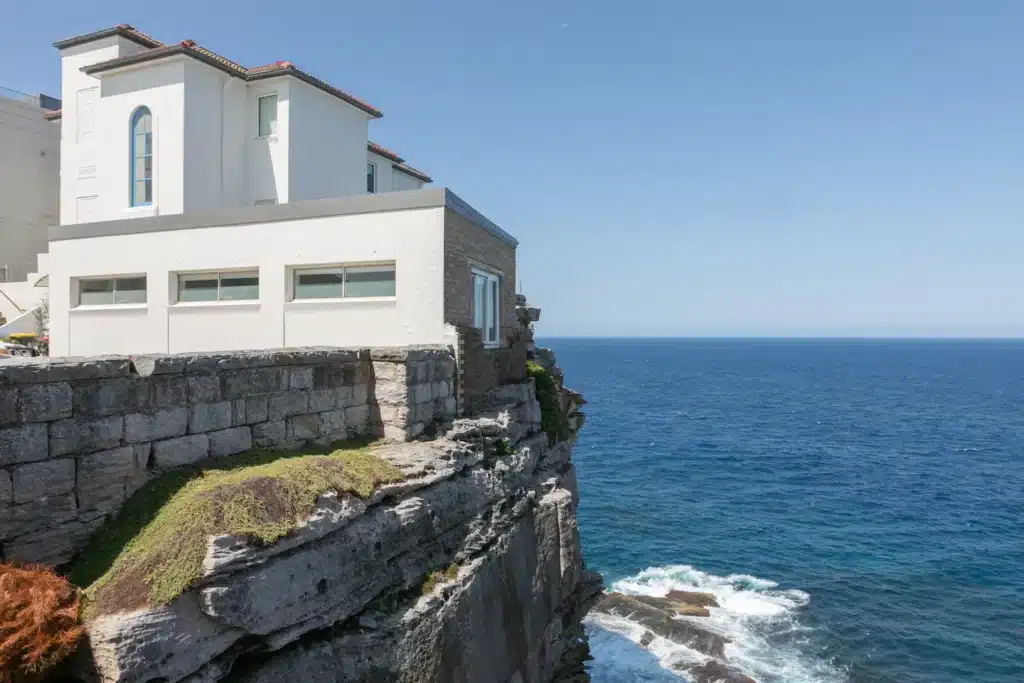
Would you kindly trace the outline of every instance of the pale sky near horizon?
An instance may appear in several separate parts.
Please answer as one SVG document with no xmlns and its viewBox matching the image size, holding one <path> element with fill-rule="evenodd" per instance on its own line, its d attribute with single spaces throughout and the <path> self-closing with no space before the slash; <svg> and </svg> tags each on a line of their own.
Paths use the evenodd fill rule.
<svg viewBox="0 0 1024 683">
<path fill-rule="evenodd" d="M 630 3 L 601 1 L 438 2 L 203 2 L 145 3 L 6 0 L 0 32 L 0 87 L 59 95 L 59 62 L 52 41 L 127 22 L 167 43 L 189 39 L 248 66 L 285 59 L 379 107 L 386 117 L 371 124 L 371 139 L 395 150 L 520 239 L 519 279 L 527 296 L 543 308 L 540 335 L 885 336 L 1024 336 L 1024 3 L 1017 0 L 865 0 L 849 2 L 733 0 Z"/>
</svg>

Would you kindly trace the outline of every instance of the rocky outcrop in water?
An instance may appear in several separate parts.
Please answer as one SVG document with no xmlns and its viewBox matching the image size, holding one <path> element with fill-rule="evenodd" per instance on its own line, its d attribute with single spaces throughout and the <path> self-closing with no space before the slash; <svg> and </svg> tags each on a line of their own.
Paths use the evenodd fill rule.
<svg viewBox="0 0 1024 683">
<path fill-rule="evenodd" d="M 167 606 L 95 617 L 86 624 L 92 649 L 79 660 L 79 677 L 110 683 L 205 683 L 224 682 L 381 683 L 583 683 L 588 680 L 583 666 L 589 655 L 581 620 L 601 591 L 600 577 L 584 570 L 576 522 L 577 486 L 570 453 L 581 419 L 578 395 L 562 391 L 562 417 L 570 427 L 568 439 L 552 443 L 541 429 L 542 416 L 532 381 L 496 388 L 485 400 L 486 413 L 456 421 L 441 439 L 380 447 L 375 453 L 400 469 L 406 478 L 375 491 L 368 499 L 326 493 L 298 532 L 267 547 L 253 545 L 240 537 L 211 538 L 201 581 Z"/>
<path fill-rule="evenodd" d="M 727 660 L 725 645 L 732 641 L 723 635 L 701 624 L 699 617 L 710 615 L 708 607 L 718 607 L 717 601 L 711 594 L 686 591 L 673 591 L 663 598 L 610 592 L 603 594 L 593 607 L 593 612 L 626 619 L 647 629 L 639 642 L 640 647 L 649 648 L 659 637 L 691 649 L 706 658 L 704 662 L 674 666 L 677 673 L 683 674 L 694 683 L 757 683 L 753 679 L 730 665 Z"/>
</svg>

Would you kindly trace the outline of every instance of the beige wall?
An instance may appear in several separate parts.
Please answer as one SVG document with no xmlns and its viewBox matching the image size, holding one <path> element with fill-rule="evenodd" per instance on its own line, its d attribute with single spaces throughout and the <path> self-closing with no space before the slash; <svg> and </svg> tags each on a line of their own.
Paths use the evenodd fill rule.
<svg viewBox="0 0 1024 683">
<path fill-rule="evenodd" d="M 444 308 L 445 322 L 457 326 L 473 326 L 472 268 L 476 267 L 502 275 L 502 291 L 500 316 L 502 341 L 506 343 L 514 327 L 515 288 L 516 278 L 516 250 L 512 246 L 450 208 L 445 210 L 445 250 L 444 279 L 445 303 Z"/>
</svg>

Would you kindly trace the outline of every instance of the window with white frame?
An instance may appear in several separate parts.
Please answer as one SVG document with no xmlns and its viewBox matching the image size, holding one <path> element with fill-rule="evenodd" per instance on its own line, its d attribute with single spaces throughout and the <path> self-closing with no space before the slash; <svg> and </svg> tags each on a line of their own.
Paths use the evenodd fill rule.
<svg viewBox="0 0 1024 683">
<path fill-rule="evenodd" d="M 495 345 L 499 344 L 501 276 L 474 269 L 472 273 L 473 301 L 473 326 L 480 330 L 485 344 L 490 345 Z"/>
<path fill-rule="evenodd" d="M 259 274 L 257 270 L 243 271 L 214 272 L 200 273 L 183 273 L 178 275 L 178 302 L 254 301 L 259 300 Z"/>
<path fill-rule="evenodd" d="M 295 269 L 293 299 L 298 300 L 352 298 L 369 298 L 392 297 L 396 296 L 396 271 L 394 262 L 389 264 L 361 265 Z"/>
<path fill-rule="evenodd" d="M 278 98 L 276 93 L 262 96 L 258 98 L 258 137 L 264 138 L 277 135 L 278 129 L 277 107 L 278 103 Z"/>
<path fill-rule="evenodd" d="M 376 193 L 377 189 L 377 168 L 375 163 L 371 162 L 367 162 L 367 193 Z"/>
<path fill-rule="evenodd" d="M 146 276 L 127 276 L 121 277 L 78 279 L 78 289 L 77 306 L 143 304 L 147 302 L 147 287 Z"/>
</svg>

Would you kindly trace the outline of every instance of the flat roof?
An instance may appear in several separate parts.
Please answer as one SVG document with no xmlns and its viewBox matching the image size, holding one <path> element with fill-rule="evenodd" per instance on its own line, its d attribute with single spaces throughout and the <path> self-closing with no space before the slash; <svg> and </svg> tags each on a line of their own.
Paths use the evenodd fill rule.
<svg viewBox="0 0 1024 683">
<path fill-rule="evenodd" d="M 519 245 L 516 239 L 447 188 L 442 187 L 294 202 L 227 209 L 207 213 L 167 215 L 54 226 L 49 227 L 49 241 L 59 241 L 100 237 L 251 224 L 428 208 L 447 208 L 458 213 L 514 248 Z"/>
</svg>

